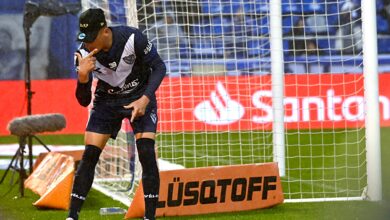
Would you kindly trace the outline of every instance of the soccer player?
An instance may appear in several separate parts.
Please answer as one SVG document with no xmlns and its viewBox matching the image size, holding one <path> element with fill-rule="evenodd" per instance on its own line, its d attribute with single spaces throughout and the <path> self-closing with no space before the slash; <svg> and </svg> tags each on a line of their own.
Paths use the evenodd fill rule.
<svg viewBox="0 0 390 220">
<path fill-rule="evenodd" d="M 144 192 L 145 208 L 144 219 L 154 219 L 158 200 L 159 186 L 159 173 L 155 153 L 155 136 L 157 124 L 157 109 L 155 93 L 166 73 L 166 67 L 153 44 L 136 28 L 124 26 L 108 27 L 102 9 L 88 9 L 80 15 L 79 20 L 80 32 L 77 37 L 81 44 L 79 49 L 75 54 L 78 77 L 76 96 L 81 106 L 88 106 L 91 101 L 91 92 L 92 78 L 96 76 L 98 80 L 95 92 L 95 97 L 85 133 L 85 150 L 81 161 L 78 167 L 73 184 L 69 214 L 67 219 L 77 220 L 81 207 L 89 192 L 94 178 L 94 171 L 100 155 L 108 139 L 115 138 L 121 126 L 122 119 L 127 118 L 129 119 L 135 135 L 139 159 L 142 166 L 142 180 Z"/>
</svg>

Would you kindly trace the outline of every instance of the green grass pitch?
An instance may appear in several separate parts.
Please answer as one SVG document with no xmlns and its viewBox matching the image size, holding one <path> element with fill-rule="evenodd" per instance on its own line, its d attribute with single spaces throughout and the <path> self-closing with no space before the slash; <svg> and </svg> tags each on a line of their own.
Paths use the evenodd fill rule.
<svg viewBox="0 0 390 220">
<path fill-rule="evenodd" d="M 360 197 L 366 183 L 366 174 L 364 130 L 350 130 L 342 129 L 333 131 L 312 132 L 304 131 L 288 131 L 285 138 L 286 146 L 286 176 L 282 178 L 283 188 L 286 199 L 341 197 Z M 196 133 L 190 134 L 180 133 L 168 135 L 159 135 L 158 138 L 160 158 L 168 158 L 171 162 L 183 165 L 188 168 L 193 167 L 198 167 L 269 162 L 273 161 L 272 152 L 272 134 L 268 132 L 220 132 L 218 133 Z"/>
<path fill-rule="evenodd" d="M 301 196 L 293 192 L 304 192 L 302 197 L 312 197 L 321 198 L 326 197 L 359 196 L 366 180 L 363 143 L 364 131 L 354 132 L 343 131 L 328 133 L 324 132 L 308 134 L 296 131 L 289 131 L 286 136 L 286 142 L 291 146 L 286 149 L 289 158 L 286 162 L 288 173 L 282 180 L 286 198 L 301 198 Z M 253 134 L 219 133 L 212 133 L 206 136 L 199 134 L 189 136 L 184 134 L 178 134 L 174 137 L 161 135 L 158 140 L 164 143 L 160 148 L 159 155 L 168 158 L 173 158 L 172 162 L 183 164 L 187 167 L 201 166 L 224 165 L 240 163 L 252 163 L 272 161 L 271 135 L 263 134 L 259 135 Z M 308 203 L 285 203 L 273 208 L 242 212 L 180 217 L 166 217 L 162 219 L 203 219 L 212 220 L 235 219 L 239 220 L 246 219 L 250 220 L 255 219 L 381 219 L 390 219 L 390 159 L 390 128 L 381 128 L 383 201 L 379 202 L 361 201 L 328 202 Z M 17 184 L 10 185 L 10 173 L 4 183 L 0 185 L 0 219 L 10 220 L 53 219 L 65 219 L 67 211 L 49 210 L 39 210 L 32 205 L 39 197 L 27 189 L 26 196 L 20 199 Z M 99 216 L 100 207 L 118 206 L 128 208 L 94 190 L 89 195 L 81 213 L 80 219 L 123 219 L 123 215 L 105 216 Z M 47 135 L 40 138 L 47 144 L 82 144 L 83 140 L 82 135 Z M 0 137 L 0 144 L 17 142 L 15 137 Z M 203 147 L 210 139 L 217 140 L 219 144 L 207 148 Z M 249 148 L 247 141 L 251 137 L 259 147 L 255 149 Z M 169 151 L 163 148 L 167 146 L 175 146 L 175 149 Z M 196 143 L 197 148 L 189 147 L 191 143 Z M 342 143 L 334 147 L 331 142 Z M 222 143 L 226 142 L 230 143 L 229 147 Z M 216 157 L 222 158 L 218 163 Z M 0 171 L 1 176 L 5 171 Z M 351 144 L 342 144 L 347 142 Z"/>
</svg>

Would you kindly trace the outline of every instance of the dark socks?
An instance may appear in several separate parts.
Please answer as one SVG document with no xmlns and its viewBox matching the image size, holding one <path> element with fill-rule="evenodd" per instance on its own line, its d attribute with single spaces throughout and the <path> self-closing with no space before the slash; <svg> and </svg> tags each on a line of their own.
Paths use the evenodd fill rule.
<svg viewBox="0 0 390 220">
<path fill-rule="evenodd" d="M 87 145 L 83 154 L 82 160 L 81 160 L 74 178 L 73 187 L 71 196 L 71 200 L 68 217 L 72 217 L 74 220 L 78 220 L 78 216 L 81 209 L 83 203 L 92 185 L 94 177 L 95 168 L 102 150 L 95 146 L 91 145 Z"/>
<path fill-rule="evenodd" d="M 154 145 L 155 141 L 151 139 L 147 138 L 141 138 L 136 141 L 137 145 L 139 160 L 142 166 L 142 184 L 144 193 L 145 207 L 145 219 L 154 220 L 158 201 L 159 187 L 160 183 L 159 174 L 156 158 Z"/>
</svg>

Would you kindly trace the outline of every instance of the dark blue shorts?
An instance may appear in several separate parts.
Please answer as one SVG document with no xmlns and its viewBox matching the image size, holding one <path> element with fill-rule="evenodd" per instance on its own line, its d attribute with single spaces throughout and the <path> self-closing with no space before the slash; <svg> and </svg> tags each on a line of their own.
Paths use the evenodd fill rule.
<svg viewBox="0 0 390 220">
<path fill-rule="evenodd" d="M 115 139 L 121 127 L 123 119 L 128 118 L 130 121 L 132 110 L 130 109 L 125 109 L 123 106 L 130 104 L 134 100 L 124 99 L 112 99 L 114 100 L 95 101 L 92 109 L 90 115 L 86 130 L 86 131 L 98 133 L 103 134 L 110 134 L 111 138 Z M 158 120 L 157 113 L 157 107 L 156 100 L 151 100 L 147 107 L 144 115 L 137 118 L 131 124 L 134 134 L 146 132 L 151 132 L 156 133 Z"/>
</svg>

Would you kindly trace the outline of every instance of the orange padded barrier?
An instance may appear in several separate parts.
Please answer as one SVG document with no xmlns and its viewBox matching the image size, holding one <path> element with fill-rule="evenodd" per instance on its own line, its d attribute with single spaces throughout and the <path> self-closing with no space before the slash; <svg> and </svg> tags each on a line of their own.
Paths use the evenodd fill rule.
<svg viewBox="0 0 390 220">
<path fill-rule="evenodd" d="M 25 187 L 30 189 L 42 197 L 32 205 L 39 207 L 50 208 L 67 210 L 69 206 L 71 192 L 74 175 L 74 165 L 75 163 L 73 157 L 59 153 L 55 152 L 50 152 L 42 161 L 29 177 L 25 180 Z"/>
<path fill-rule="evenodd" d="M 160 188 L 159 201 L 157 211 L 157 216 L 172 216 L 193 215 L 210 213 L 229 212 L 258 209 L 270 207 L 282 203 L 284 199 L 278 169 L 277 163 L 266 163 L 260 164 L 212 167 L 165 171 L 160 172 Z M 142 183 L 138 189 L 125 217 L 126 218 L 133 218 L 142 217 L 144 212 L 144 207 Z"/>
<path fill-rule="evenodd" d="M 84 150 L 73 150 L 71 151 L 56 151 L 54 152 L 60 153 L 66 155 L 72 156 L 77 166 L 77 162 L 79 162 L 82 158 L 82 157 Z M 40 153 L 36 159 L 34 164 L 33 166 L 33 170 L 35 170 L 39 165 L 42 161 L 47 155 L 50 152 L 46 152 L 44 153 Z"/>
</svg>

